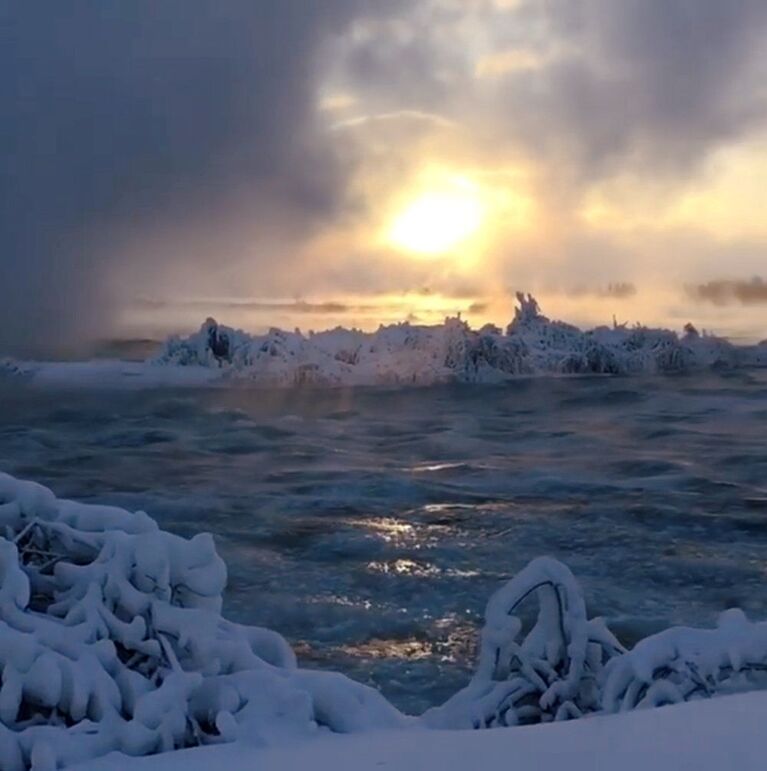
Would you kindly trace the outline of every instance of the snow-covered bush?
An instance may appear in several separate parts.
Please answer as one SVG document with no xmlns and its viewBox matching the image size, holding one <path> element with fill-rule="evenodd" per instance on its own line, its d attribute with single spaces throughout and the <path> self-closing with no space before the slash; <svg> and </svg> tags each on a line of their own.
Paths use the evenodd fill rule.
<svg viewBox="0 0 767 771">
<path fill-rule="evenodd" d="M 492 596 L 486 608 L 478 665 L 471 683 L 440 707 L 431 710 L 423 717 L 430 726 L 446 728 L 482 728 L 544 722 L 573 718 L 598 709 L 600 699 L 598 685 L 604 664 L 625 651 L 600 619 L 588 620 L 584 600 L 579 586 L 566 566 L 550 558 L 537 558 Z M 521 611 L 529 598 L 537 598 L 538 610 L 531 628 L 525 632 Z"/>
<path fill-rule="evenodd" d="M 602 708 L 609 713 L 675 703 L 727 693 L 767 687 L 767 622 L 751 623 L 739 609 L 731 609 L 722 614 L 715 629 L 671 628 L 639 642 L 633 650 L 609 662 L 602 676 Z"/>
<path fill-rule="evenodd" d="M 581 590 L 567 567 L 551 558 L 537 558 L 492 596 L 486 608 L 478 665 L 470 683 L 441 706 L 427 711 L 422 720 L 434 728 L 488 728 L 575 718 L 590 713 L 611 713 L 711 697 L 721 694 L 767 688 L 767 622 L 751 623 L 740 610 L 732 609 L 722 614 L 716 629 L 671 628 L 640 641 L 628 652 L 600 619 L 588 619 Z M 533 596 L 539 603 L 532 626 L 524 632 L 524 602 Z"/>
<path fill-rule="evenodd" d="M 207 319 L 198 332 L 185 339 L 174 337 L 167 340 L 155 364 L 196 365 L 223 368 L 223 377 L 245 379 L 268 385 L 322 384 L 327 385 L 426 384 L 445 382 L 494 382 L 521 375 L 550 374 L 627 374 L 672 372 L 716 366 L 767 365 L 767 346 L 736 346 L 723 339 L 698 333 L 689 324 L 682 336 L 668 330 L 618 325 L 585 331 L 561 321 L 553 321 L 543 315 L 534 297 L 518 293 L 516 314 L 504 333 L 489 324 L 477 331 L 458 318 L 447 318 L 443 324 L 428 326 L 405 323 L 383 326 L 373 333 L 339 328 L 305 336 L 300 333 L 271 329 L 267 334 L 252 336 Z"/>
<path fill-rule="evenodd" d="M 144 513 L 58 500 L 47 488 L 0 474 L 0 766 L 6 771 L 32 767 L 44 771 L 117 750 L 134 756 L 246 736 L 251 741 L 285 734 L 310 733 L 321 727 L 344 732 L 375 726 L 401 725 L 405 720 L 379 693 L 337 674 L 299 671 L 291 647 L 273 631 L 230 623 L 220 616 L 226 570 L 209 535 L 201 534 L 189 540 L 164 532 Z"/>
</svg>

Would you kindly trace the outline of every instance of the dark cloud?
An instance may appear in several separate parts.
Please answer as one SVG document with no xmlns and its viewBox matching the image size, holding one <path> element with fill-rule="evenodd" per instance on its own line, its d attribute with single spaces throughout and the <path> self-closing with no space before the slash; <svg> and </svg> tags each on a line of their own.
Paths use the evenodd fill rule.
<svg viewBox="0 0 767 771">
<path fill-rule="evenodd" d="M 502 88 L 504 125 L 528 146 L 548 151 L 575 164 L 580 174 L 591 177 L 614 169 L 615 164 L 631 161 L 651 172 L 693 163 L 714 146 L 741 134 L 767 116 L 767 93 L 762 85 L 764 72 L 758 53 L 767 32 L 767 4 L 760 0 L 695 0 L 548 0 L 544 3 L 531 0 L 517 9 L 517 21 L 539 37 L 541 26 L 547 30 L 545 52 L 553 53 L 541 68 L 507 75 Z M 520 46 L 518 29 L 512 42 Z"/>
<path fill-rule="evenodd" d="M 705 283 L 687 287 L 688 293 L 693 299 L 710 303 L 720 306 L 737 304 L 748 305 L 767 304 L 767 281 L 760 277 L 754 277 L 748 280 L 735 280 L 727 279 L 715 280 Z"/>
<path fill-rule="evenodd" d="M 567 291 L 567 294 L 572 297 L 580 297 L 589 296 L 602 298 L 625 299 L 635 296 L 637 293 L 637 287 L 631 282 L 616 282 L 601 286 L 590 287 L 582 286 L 577 286 Z"/>
<path fill-rule="evenodd" d="M 373 0 L 327 0 L 315 3 L 298 0 L 133 0 L 73 1 L 5 2 L 0 9 L 0 201 L 0 351 L 51 341 L 62 342 L 108 322 L 121 288 L 109 285 L 116 265 L 108 242 L 113 233 L 180 228 L 184 226 L 218 228 L 232 200 L 253 202 L 251 218 L 258 224 L 263 200 L 286 218 L 292 235 L 332 216 L 344 191 L 344 173 L 317 128 L 313 107 L 323 42 L 358 14 L 379 13 Z M 130 268 L 151 278 L 157 255 L 150 255 Z M 207 254 L 213 267 L 221 256 Z"/>
<path fill-rule="evenodd" d="M 335 314 L 351 312 L 364 312 L 374 310 L 379 306 L 351 304 L 337 301 L 311 302 L 301 300 L 291 301 L 217 300 L 186 300 L 171 302 L 160 300 L 141 298 L 134 304 L 139 308 L 149 310 L 160 310 L 174 308 L 196 309 L 202 311 L 209 310 L 216 311 L 220 310 L 233 311 L 276 311 L 303 314 Z"/>
<path fill-rule="evenodd" d="M 427 114 L 448 102 L 455 91 L 455 78 L 465 69 L 466 53 L 455 46 L 455 38 L 445 37 L 445 31 L 462 20 L 470 9 L 460 3 L 454 7 L 449 3 L 414 0 L 401 6 L 405 13 L 369 21 L 341 46 L 339 61 L 335 64 L 338 86 L 363 95 L 365 108 L 377 114 L 403 111 L 403 117 L 408 117 L 408 112 Z"/>
<path fill-rule="evenodd" d="M 767 38 L 767 3 L 760 0 L 524 0 L 503 12 L 489 3 L 438 2 L 429 4 L 430 14 L 424 14 L 425 2 L 411 2 L 409 14 L 393 22 L 370 26 L 347 47 L 338 82 L 360 95 L 364 114 L 407 110 L 429 112 L 465 125 L 480 154 L 485 147 L 496 156 L 512 148 L 520 148 L 557 177 L 558 189 L 546 191 L 549 197 L 568 192 L 561 188 L 568 179 L 577 187 L 626 169 L 652 177 L 687 173 L 713 149 L 767 122 L 767 66 L 764 42 Z M 473 55 L 482 54 L 474 36 L 481 28 L 492 53 L 502 55 L 520 51 L 532 64 L 477 82 Z M 414 132 L 404 125 L 388 149 L 395 157 Z"/>
</svg>

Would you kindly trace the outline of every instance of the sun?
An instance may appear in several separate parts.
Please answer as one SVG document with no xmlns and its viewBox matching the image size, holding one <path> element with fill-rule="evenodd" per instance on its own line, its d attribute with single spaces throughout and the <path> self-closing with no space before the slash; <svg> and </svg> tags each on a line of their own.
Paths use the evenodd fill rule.
<svg viewBox="0 0 767 771">
<path fill-rule="evenodd" d="M 450 252 L 473 236 L 482 225 L 485 213 L 479 191 L 470 181 L 463 178 L 453 178 L 442 183 L 439 187 L 427 188 L 411 199 L 395 217 L 388 230 L 388 241 L 394 247 L 420 256 L 435 257 Z"/>
</svg>

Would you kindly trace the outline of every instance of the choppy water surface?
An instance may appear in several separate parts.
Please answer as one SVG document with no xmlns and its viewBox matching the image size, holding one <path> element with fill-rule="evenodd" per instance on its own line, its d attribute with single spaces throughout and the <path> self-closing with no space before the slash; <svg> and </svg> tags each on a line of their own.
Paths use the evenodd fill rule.
<svg viewBox="0 0 767 771">
<path fill-rule="evenodd" d="M 550 554 L 565 561 L 582 581 L 592 613 L 606 616 L 627 642 L 671 623 L 711 623 L 719 611 L 736 603 L 755 617 L 767 617 L 767 371 L 648 379 L 599 379 L 525 380 L 502 386 L 392 390 L 264 392 L 243 390 L 66 391 L 0 382 L 0 469 L 47 484 L 62 496 L 147 510 L 167 529 L 186 535 L 211 530 L 231 573 L 225 613 L 235 619 L 272 627 L 290 638 L 305 665 L 338 669 L 378 687 L 403 708 L 416 712 L 445 698 L 464 682 L 472 664 L 476 628 L 489 593 L 537 554 Z"/>
</svg>

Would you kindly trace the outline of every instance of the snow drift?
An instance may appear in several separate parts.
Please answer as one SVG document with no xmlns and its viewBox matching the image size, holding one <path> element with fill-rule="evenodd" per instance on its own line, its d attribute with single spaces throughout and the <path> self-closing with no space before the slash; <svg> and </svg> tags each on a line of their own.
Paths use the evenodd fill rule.
<svg viewBox="0 0 767 771">
<path fill-rule="evenodd" d="M 188 540 L 164 531 L 145 513 L 57 499 L 48 488 L 0 474 L 0 767 L 5 771 L 31 768 L 46 771 L 119 751 L 134 756 L 243 739 L 260 744 L 318 734 L 406 728 L 487 728 L 573 719 L 582 715 L 662 705 L 763 687 L 767 668 L 767 623 L 752 624 L 738 611 L 727 611 L 713 630 L 672 629 L 646 639 L 627 652 L 599 619 L 589 619 L 579 586 L 566 566 L 549 558 L 537 558 L 488 602 L 477 670 L 470 684 L 445 703 L 417 719 L 401 714 L 376 691 L 338 674 L 300 669 L 287 642 L 274 631 L 229 623 L 220 615 L 227 572 L 210 536 L 203 533 Z"/>
<path fill-rule="evenodd" d="M 767 692 L 754 692 L 656 710 L 640 710 L 620 715 L 597 716 L 586 721 L 559 722 L 545 727 L 533 726 L 490 732 L 460 731 L 388 731 L 344 736 L 328 735 L 310 742 L 268 747 L 253 747 L 239 742 L 129 760 L 118 754 L 77 766 L 77 771 L 209 771 L 216 768 L 231 771 L 296 771 L 301 768 L 316 771 L 471 771 L 478 769 L 508 769 L 522 771 L 764 771 L 767 754 L 767 734 L 764 730 Z"/>
<path fill-rule="evenodd" d="M 490 324 L 476 331 L 458 318 L 447 318 L 442 325 L 422 326 L 405 323 L 380 327 L 374 334 L 340 328 L 305 336 L 298 331 L 288 332 L 273 328 L 266 335 L 254 336 L 207 319 L 198 332 L 186 338 L 170 337 L 154 363 L 162 365 L 192 365 L 221 368 L 223 378 L 238 378 L 271 385 L 323 384 L 327 385 L 422 384 L 445 382 L 495 382 L 521 375 L 564 374 L 629 374 L 674 372 L 707 368 L 767 365 L 767 345 L 737 346 L 722 338 L 699 333 L 689 324 L 681 336 L 669 330 L 617 325 L 586 330 L 544 317 L 534 297 L 518 293 L 515 317 L 504 332 Z"/>
</svg>

